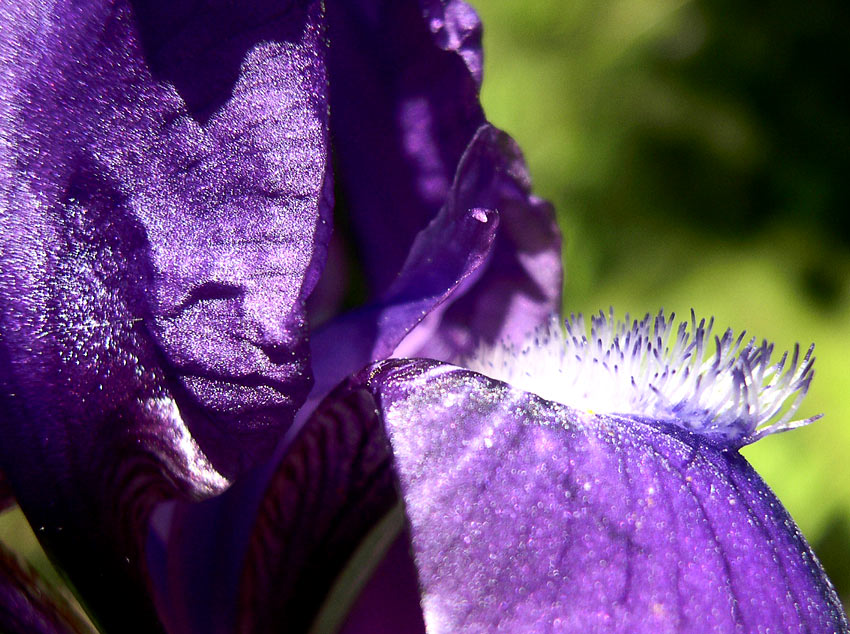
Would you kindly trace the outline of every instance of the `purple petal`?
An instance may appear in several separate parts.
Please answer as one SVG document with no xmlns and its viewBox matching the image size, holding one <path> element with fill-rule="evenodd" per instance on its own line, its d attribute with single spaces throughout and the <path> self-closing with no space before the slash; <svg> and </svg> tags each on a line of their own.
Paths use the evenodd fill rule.
<svg viewBox="0 0 850 634">
<path fill-rule="evenodd" d="M 329 197 L 325 47 L 320 3 L 141 3 L 115 2 L 5 3 L 0 10 L 0 181 L 2 242 L 0 378 L 3 416 L 0 464 L 37 533 L 108 627 L 129 621 L 153 629 L 138 560 L 139 543 L 151 506 L 169 497 L 205 497 L 226 483 L 217 470 L 231 476 L 266 458 L 311 386 L 303 304 L 319 275 L 328 235 Z"/>
<path fill-rule="evenodd" d="M 484 209 L 472 209 L 456 215 L 454 208 L 449 208 L 418 236 L 403 270 L 383 299 L 377 303 L 337 319 L 313 335 L 311 343 L 316 381 L 314 388 L 302 412 L 302 417 L 310 413 L 318 402 L 345 377 L 371 361 L 390 357 L 398 345 L 423 319 L 432 314 L 462 285 L 478 274 L 492 249 L 498 226 L 498 215 Z"/>
<path fill-rule="evenodd" d="M 404 262 L 416 235 L 435 217 L 447 198 L 459 160 L 478 128 L 486 122 L 478 98 L 481 71 L 480 22 L 472 9 L 460 0 L 418 2 L 411 0 L 393 2 L 332 0 L 326 3 L 332 44 L 330 57 L 331 111 L 337 177 L 361 251 L 369 284 L 379 293 L 386 290 Z"/>
<path fill-rule="evenodd" d="M 683 632 L 730 631 L 850 631 L 834 589 L 801 534 L 774 495 L 740 455 L 687 430 L 654 421 L 597 416 L 548 401 L 470 371 L 432 361 L 393 360 L 380 363 L 350 379 L 324 401 L 289 447 L 281 449 L 279 464 L 208 502 L 166 510 L 149 554 L 157 571 L 158 604 L 171 632 L 298 631 L 309 626 L 337 576 L 368 530 L 395 501 L 394 478 L 399 477 L 410 530 L 425 622 L 429 632 L 552 631 Z M 381 584 L 394 583 L 387 600 L 409 602 L 406 549 L 397 543 L 355 606 L 344 632 L 379 631 L 383 626 L 418 629 L 416 617 L 387 608 L 372 622 Z M 210 561 L 209 552 L 224 554 Z"/>
<path fill-rule="evenodd" d="M 468 371 L 425 361 L 388 363 L 363 375 L 374 394 L 390 438 L 412 532 L 412 541 L 421 584 L 424 615 L 429 632 L 538 631 L 698 632 L 715 631 L 848 631 L 847 620 L 831 585 L 801 534 L 771 491 L 738 453 L 723 450 L 691 432 L 647 421 L 595 416 L 553 403 Z"/>
<path fill-rule="evenodd" d="M 0 542 L 0 630 L 5 634 L 92 634 L 92 631 L 64 598 L 49 590 L 44 583 L 31 568 L 21 561 Z"/>
<path fill-rule="evenodd" d="M 507 340 L 517 342 L 560 309 L 562 281 L 561 254 L 561 238 L 551 205 L 531 194 L 531 181 L 520 148 L 509 135 L 489 125 L 479 130 L 462 159 L 448 205 L 456 211 L 473 208 L 493 209 L 499 212 L 500 224 L 496 243 L 482 272 L 452 296 L 450 304 L 442 315 L 423 324 L 409 341 L 396 351 L 395 356 L 426 357 L 453 362 L 468 354 L 481 340 L 490 343 Z"/>
<path fill-rule="evenodd" d="M 340 570 L 372 525 L 398 501 L 386 437 L 369 393 L 356 390 L 328 400 L 314 415 L 292 444 L 280 449 L 281 460 L 269 470 L 254 472 L 219 497 L 197 504 L 170 504 L 157 509 L 148 554 L 160 614 L 170 634 L 202 633 L 306 631 Z"/>
<path fill-rule="evenodd" d="M 314 334 L 311 342 L 316 383 L 302 415 L 306 414 L 343 378 L 368 363 L 392 356 L 423 356 L 452 361 L 467 353 L 478 340 L 518 339 L 546 320 L 559 307 L 561 283 L 560 236 L 550 205 L 531 195 L 529 177 L 519 148 L 508 135 L 486 124 L 480 128 L 461 160 L 452 188 L 438 216 L 418 235 L 396 280 L 375 304 L 335 320 Z"/>
</svg>

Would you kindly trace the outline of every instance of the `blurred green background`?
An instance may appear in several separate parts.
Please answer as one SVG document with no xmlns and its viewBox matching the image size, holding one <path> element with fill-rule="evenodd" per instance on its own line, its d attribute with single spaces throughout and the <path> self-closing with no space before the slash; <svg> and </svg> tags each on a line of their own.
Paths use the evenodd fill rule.
<svg viewBox="0 0 850 634">
<path fill-rule="evenodd" d="M 816 378 L 798 416 L 826 415 L 808 428 L 764 439 L 743 452 L 778 494 L 820 556 L 847 606 L 850 602 L 850 285 L 850 114 L 846 86 L 850 75 L 850 5 L 842 0 L 780 1 L 759 5 L 729 1 L 637 0 L 473 0 L 484 22 L 485 78 L 482 98 L 490 121 L 514 135 L 525 151 L 538 192 L 555 203 L 565 238 L 565 311 L 591 313 L 613 306 L 619 315 L 639 316 L 663 308 L 685 317 L 693 306 L 699 316 L 715 315 L 721 330 L 728 326 L 774 341 L 781 350 L 816 343 Z"/>
<path fill-rule="evenodd" d="M 730 326 L 776 342 L 781 349 L 816 342 L 816 379 L 799 415 L 826 414 L 824 419 L 805 429 L 765 439 L 744 452 L 789 509 L 820 556 L 846 604 L 850 604 L 850 298 L 850 110 L 845 90 L 850 74 L 850 5 L 843 0 L 780 1 L 758 6 L 732 1 L 632 0 L 473 0 L 484 21 L 486 61 L 483 100 L 490 120 L 514 135 L 526 152 L 538 193 L 555 202 L 565 237 L 566 311 L 590 313 L 613 306 L 619 315 L 653 313 L 661 307 L 685 316 L 692 307 L 702 316 L 716 315 L 720 329 Z M 43 570 L 46 565 L 19 512 L 0 515 L 0 536 L 21 535 L 19 545 Z"/>
</svg>

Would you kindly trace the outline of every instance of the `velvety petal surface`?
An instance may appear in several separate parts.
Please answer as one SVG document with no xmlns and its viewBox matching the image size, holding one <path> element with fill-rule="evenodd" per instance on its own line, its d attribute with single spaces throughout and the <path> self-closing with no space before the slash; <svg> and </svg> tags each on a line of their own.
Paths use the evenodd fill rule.
<svg viewBox="0 0 850 634">
<path fill-rule="evenodd" d="M 302 303 L 319 275 L 329 231 L 330 184 L 327 157 L 326 43 L 320 2 L 108 2 L 4 3 L 0 8 L 0 260 L 2 426 L 0 464 L 37 534 L 107 626 L 152 631 L 138 553 L 149 510 L 158 502 L 175 496 L 196 499 L 220 490 L 226 479 L 267 457 L 311 386 Z"/>
<path fill-rule="evenodd" d="M 257 632 L 298 631 L 309 626 L 367 532 L 394 503 L 400 482 L 421 593 L 421 607 L 428 632 L 709 632 L 849 632 L 846 616 L 828 579 L 796 525 L 767 486 L 737 452 L 726 450 L 706 438 L 667 423 L 592 414 L 551 402 L 474 372 L 428 360 L 387 360 L 361 371 L 327 397 L 273 466 L 238 484 L 215 500 L 165 509 L 150 544 L 151 570 L 158 570 L 158 604 L 172 632 Z M 409 550 L 396 543 L 352 610 L 345 633 L 403 627 L 419 630 L 418 621 L 375 601 L 374 590 L 392 583 L 392 599 L 410 607 Z"/>
<path fill-rule="evenodd" d="M 0 630 L 5 634 L 94 634 L 94 632 L 83 620 L 63 597 L 49 591 L 37 574 L 22 562 L 0 542 Z"/>
<path fill-rule="evenodd" d="M 340 201 L 360 245 L 368 283 L 377 294 L 387 289 L 400 269 L 417 234 L 438 214 L 448 196 L 460 158 L 485 118 L 477 97 L 481 78 L 481 27 L 477 15 L 466 3 L 455 0 L 432 1 L 330 0 L 327 4 L 330 39 L 331 120 L 338 187 L 342 194 Z"/>
<path fill-rule="evenodd" d="M 411 527 L 413 548 L 421 582 L 423 611 L 429 632 L 555 631 L 674 632 L 742 631 L 847 632 L 847 621 L 834 590 L 798 529 L 767 486 L 737 452 L 721 450 L 698 435 L 652 421 L 598 416 L 559 405 L 472 372 L 427 361 L 387 362 L 361 377 L 375 399 L 389 437 Z"/>
</svg>

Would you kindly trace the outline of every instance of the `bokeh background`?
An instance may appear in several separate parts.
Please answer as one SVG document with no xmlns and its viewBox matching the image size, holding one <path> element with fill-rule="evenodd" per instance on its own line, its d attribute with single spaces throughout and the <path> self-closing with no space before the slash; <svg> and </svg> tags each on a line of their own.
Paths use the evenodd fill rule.
<svg viewBox="0 0 850 634">
<path fill-rule="evenodd" d="M 775 342 L 780 350 L 816 343 L 816 376 L 799 416 L 824 413 L 826 417 L 805 429 L 766 438 L 743 452 L 777 493 L 816 550 L 844 600 L 850 606 L 850 116 L 850 5 L 842 0 L 780 0 L 758 5 L 727 0 L 473 0 L 484 22 L 485 75 L 482 99 L 490 121 L 511 133 L 525 150 L 538 193 L 554 201 L 565 237 L 565 311 L 591 313 L 613 306 L 619 315 L 642 316 L 662 308 L 686 317 L 692 307 L 700 317 L 715 315 L 721 330 L 728 326 Z"/>
<path fill-rule="evenodd" d="M 775 0 L 768 5 L 718 0 L 473 0 L 485 24 L 485 80 L 482 98 L 490 120 L 511 133 L 524 149 L 539 193 L 555 202 L 565 237 L 565 310 L 589 314 L 613 305 L 619 315 L 639 316 L 662 308 L 684 316 L 693 307 L 700 316 L 715 315 L 719 324 L 775 341 L 780 350 L 816 342 L 816 378 L 799 416 L 825 413 L 824 419 L 803 430 L 767 438 L 744 452 L 784 502 L 820 556 L 846 604 L 850 604 L 850 250 L 850 112 L 846 88 L 850 76 L 850 4 L 844 0 Z M 0 537 L 10 540 L 48 576 L 53 576 L 22 516 L 16 511 L 0 514 Z"/>
</svg>

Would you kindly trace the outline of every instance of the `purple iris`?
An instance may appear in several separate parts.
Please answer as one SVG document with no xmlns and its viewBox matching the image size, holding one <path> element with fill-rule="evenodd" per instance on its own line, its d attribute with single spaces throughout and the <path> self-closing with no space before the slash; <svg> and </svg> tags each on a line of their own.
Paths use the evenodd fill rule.
<svg viewBox="0 0 850 634">
<path fill-rule="evenodd" d="M 578 321 L 550 324 L 561 303 L 560 237 L 549 204 L 533 196 L 521 153 L 511 138 L 488 124 L 477 99 L 481 76 L 480 23 L 460 0 L 215 1 L 60 0 L 0 4 L 0 355 L 3 418 L 0 445 L 0 508 L 15 499 L 101 630 L 182 633 L 309 631 L 564 632 L 850 631 L 833 587 L 790 517 L 736 449 L 764 434 L 792 427 L 787 403 L 805 393 L 811 376 L 811 356 L 770 360 L 772 349 L 728 334 L 714 340 L 706 323 L 677 324 L 665 317 L 622 325 L 602 315 L 589 339 Z M 50 605 L 30 574 L 0 552 L 0 627 L 15 632 L 82 632 L 80 619 Z M 356 245 L 369 299 L 355 311 L 341 312 L 335 300 L 350 271 L 335 258 L 346 232 Z"/>
</svg>

